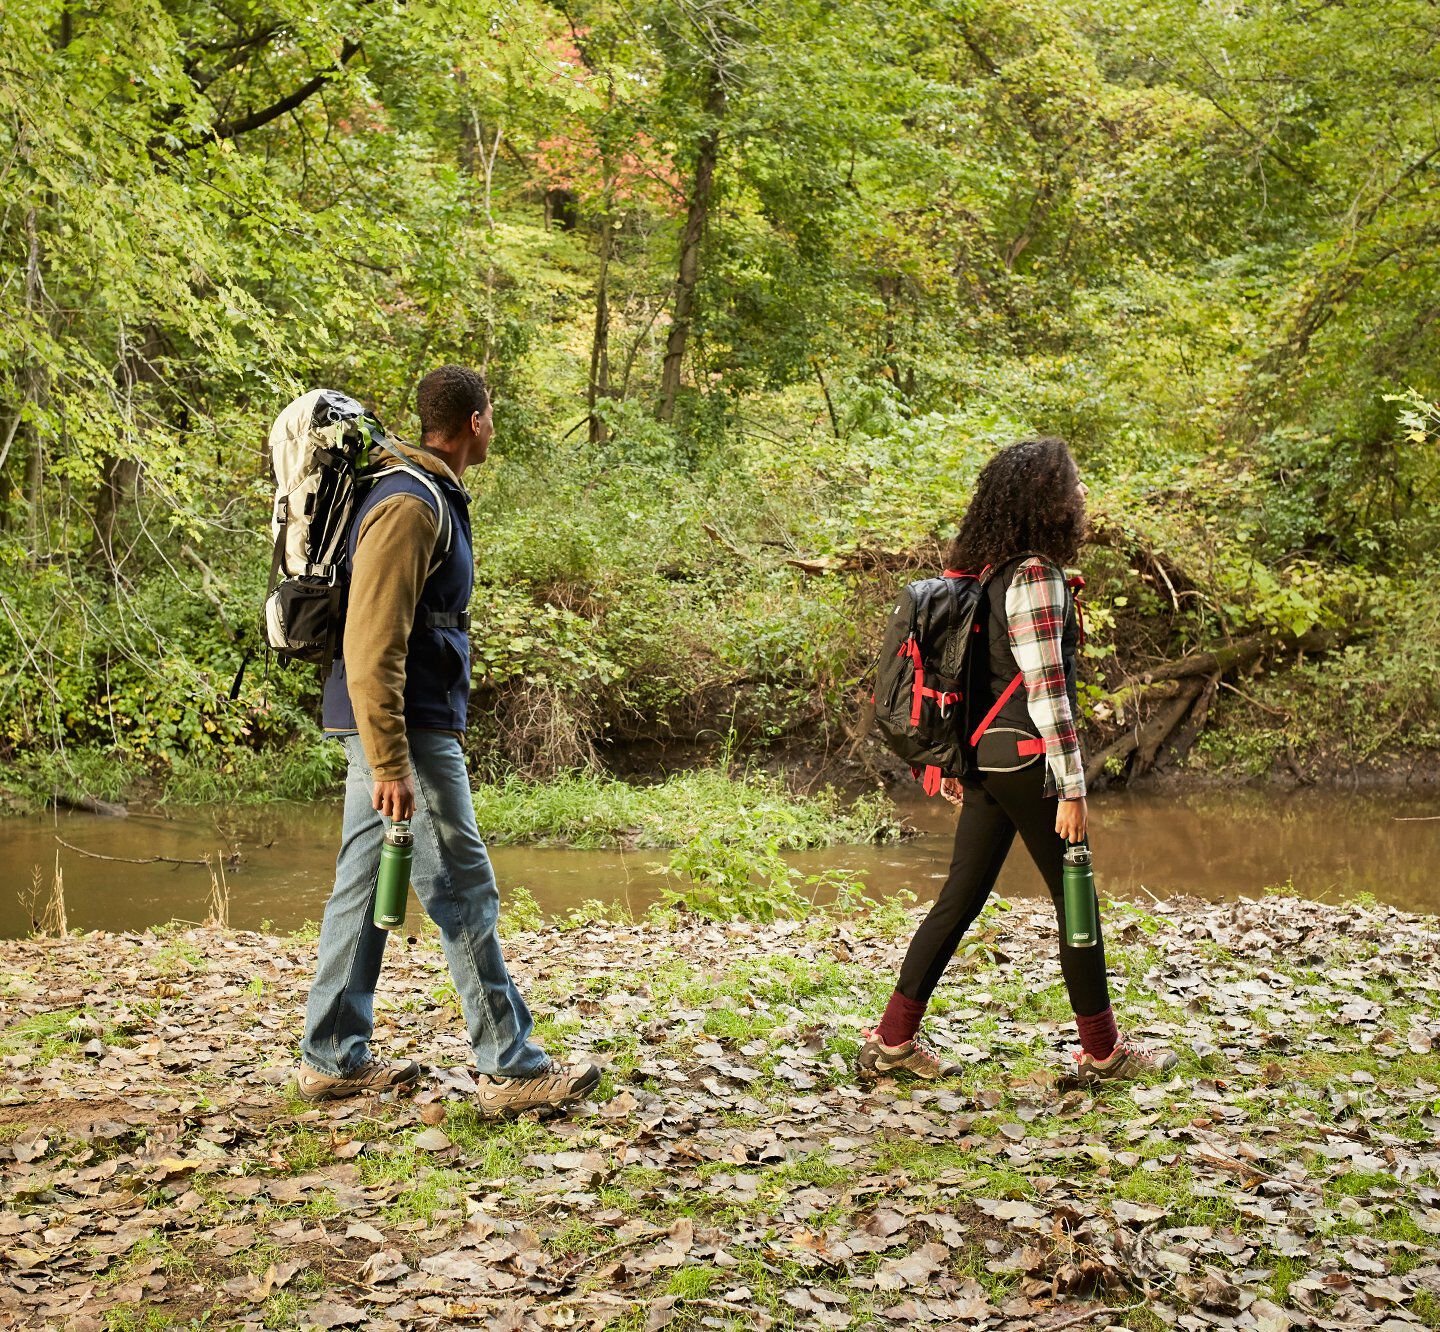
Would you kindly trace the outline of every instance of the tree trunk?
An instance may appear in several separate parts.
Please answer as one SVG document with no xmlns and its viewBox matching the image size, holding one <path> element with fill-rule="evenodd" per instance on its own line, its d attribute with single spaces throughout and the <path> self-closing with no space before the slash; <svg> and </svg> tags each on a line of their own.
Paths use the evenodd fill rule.
<svg viewBox="0 0 1440 1332">
<path fill-rule="evenodd" d="M 835 407 L 826 381 L 819 360 L 813 358 L 811 363 L 820 386 L 834 437 L 838 441 L 843 441 L 843 436 Z"/>
<path fill-rule="evenodd" d="M 135 460 L 111 455 L 106 459 L 102 476 L 96 495 L 92 518 L 94 530 L 89 558 L 90 565 L 99 571 L 118 572 L 114 551 L 114 535 L 116 519 L 122 504 L 134 490 L 138 477 L 139 465 Z"/>
<path fill-rule="evenodd" d="M 589 439 L 592 444 L 604 444 L 608 438 L 608 427 L 597 411 L 599 400 L 611 397 L 609 352 L 610 314 L 608 294 L 610 265 L 613 251 L 613 222 L 610 210 L 610 182 L 607 175 L 604 207 L 600 220 L 601 230 L 595 316 L 587 395 L 587 408 L 589 415 Z"/>
<path fill-rule="evenodd" d="M 661 422 L 673 422 L 680 387 L 684 356 L 693 316 L 700 263 L 700 249 L 708 217 L 720 139 L 720 127 L 726 104 L 726 96 L 720 66 L 712 63 L 705 105 L 707 128 L 701 139 L 682 238 L 673 316 L 663 361 L 660 394 L 656 415 Z"/>
<path fill-rule="evenodd" d="M 473 177 L 479 174 L 479 155 L 481 151 L 480 128 L 478 118 L 473 108 L 468 104 L 469 82 L 464 70 L 457 69 L 454 74 L 461 96 L 461 106 L 459 118 L 458 162 L 465 174 Z"/>
<path fill-rule="evenodd" d="M 116 519 L 123 504 L 135 489 L 140 470 L 138 460 L 119 454 L 105 456 L 92 514 L 93 534 L 87 562 L 98 571 L 118 575 L 114 544 Z M 118 361 L 115 377 L 126 404 L 126 414 L 133 426 L 134 414 L 133 399 L 136 386 L 141 383 L 156 384 L 162 379 L 154 361 L 162 350 L 163 336 L 159 328 L 152 321 L 146 325 L 143 339 L 138 346 L 126 343 L 122 329 Z"/>
<path fill-rule="evenodd" d="M 28 431 L 29 441 L 25 488 L 27 519 L 27 540 L 31 568 L 36 567 L 40 561 L 41 514 L 43 505 L 44 449 L 43 437 L 37 424 L 32 423 Z M 24 292 L 25 307 L 33 322 L 39 318 L 42 291 L 41 276 L 42 258 L 37 210 L 33 207 L 27 211 L 25 222 L 27 249 Z M 24 376 L 25 394 L 21 407 L 22 412 L 26 402 L 38 405 L 42 402 L 46 391 L 44 370 L 33 359 Z"/>
</svg>

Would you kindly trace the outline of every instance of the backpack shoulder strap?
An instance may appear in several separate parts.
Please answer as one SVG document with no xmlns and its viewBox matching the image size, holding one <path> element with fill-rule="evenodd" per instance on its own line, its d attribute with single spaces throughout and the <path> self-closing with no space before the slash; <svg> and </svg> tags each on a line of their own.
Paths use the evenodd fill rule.
<svg viewBox="0 0 1440 1332">
<path fill-rule="evenodd" d="M 387 444 L 379 441 L 379 446 L 398 460 L 395 465 L 381 469 L 374 478 L 375 485 L 389 474 L 403 472 L 424 487 L 429 493 L 436 507 L 438 530 L 437 536 L 436 555 L 432 561 L 429 571 L 432 575 L 449 555 L 453 540 L 453 525 L 449 506 L 437 482 L 423 469 L 410 462 L 396 450 Z"/>
<path fill-rule="evenodd" d="M 986 715 L 970 736 L 970 746 L 976 746 L 1021 685 L 1023 681 L 1023 672 L 1018 671 L 1009 682 Z M 1031 551 L 1015 556 L 995 568 L 989 576 L 994 577 L 1001 571 L 1030 559 L 1037 559 L 1057 572 L 1065 584 L 1067 596 L 1074 605 L 1074 597 L 1079 588 L 1084 586 L 1084 578 L 1066 579 L 1063 568 L 1043 553 Z M 1081 631 L 1083 635 L 1083 621 Z"/>
</svg>

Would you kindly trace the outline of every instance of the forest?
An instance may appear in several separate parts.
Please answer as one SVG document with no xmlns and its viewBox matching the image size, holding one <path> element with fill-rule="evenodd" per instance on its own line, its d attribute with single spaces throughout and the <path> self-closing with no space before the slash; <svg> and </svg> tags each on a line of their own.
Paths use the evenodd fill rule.
<svg viewBox="0 0 1440 1332">
<path fill-rule="evenodd" d="M 1001 445 L 1037 432 L 1070 440 L 1092 494 L 1082 704 L 1093 781 L 1133 782 L 1156 768 L 1306 782 L 1432 766 L 1440 743 L 1440 373 L 1440 128 L 1434 95 L 1440 14 L 1423 0 L 1162 0 L 1142 6 L 1110 0 L 353 0 L 316 6 L 285 0 L 7 0 L 0 33 L 0 789 L 14 808 L 54 790 L 113 799 L 147 781 L 175 800 L 327 790 L 340 757 L 316 740 L 314 672 L 266 663 L 258 625 L 269 561 L 267 428 L 287 400 L 318 385 L 350 392 L 408 439 L 418 378 L 445 361 L 483 368 L 495 393 L 496 450 L 471 484 L 477 557 L 471 759 L 479 774 L 540 779 L 578 770 L 641 771 L 708 745 L 867 762 L 866 679 L 893 590 L 937 565 L 980 465 Z"/>
</svg>

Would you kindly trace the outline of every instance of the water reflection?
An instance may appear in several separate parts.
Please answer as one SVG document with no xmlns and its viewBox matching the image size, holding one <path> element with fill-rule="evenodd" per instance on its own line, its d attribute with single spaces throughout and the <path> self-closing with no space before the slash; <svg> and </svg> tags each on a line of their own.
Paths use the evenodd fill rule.
<svg viewBox="0 0 1440 1332">
<path fill-rule="evenodd" d="M 1309 791 L 1286 794 L 1242 790 L 1232 794 L 1112 795 L 1091 802 L 1097 877 L 1105 894 L 1143 898 L 1183 893 L 1214 899 L 1250 895 L 1287 883 L 1303 896 L 1336 900 L 1367 892 L 1411 911 L 1437 912 L 1440 898 L 1433 869 L 1440 855 L 1440 799 Z M 338 804 L 183 810 L 173 818 L 139 815 L 122 821 L 77 814 L 5 823 L 7 855 L 0 873 L 0 935 L 23 933 L 28 923 L 21 901 L 36 870 L 47 883 L 60 862 L 71 928 L 121 930 L 204 916 L 211 888 L 204 867 L 92 859 L 56 844 L 56 837 L 90 852 L 113 857 L 221 860 L 239 854 L 239 864 L 227 871 L 232 925 L 291 929 L 320 916 L 329 891 L 338 837 Z M 493 854 L 502 888 L 524 884 L 548 913 L 563 912 L 585 900 L 624 901 L 640 912 L 658 897 L 660 880 L 650 871 L 667 857 L 660 851 L 603 852 L 531 847 L 495 847 Z M 839 848 L 800 855 L 794 861 L 808 873 L 833 864 L 861 872 L 876 893 L 912 890 L 923 900 L 933 896 L 949 862 L 954 816 L 942 801 L 909 801 L 904 808 L 923 835 L 901 846 Z M 1042 892 L 1034 870 L 1018 846 L 1001 878 L 999 892 L 1014 897 Z"/>
</svg>

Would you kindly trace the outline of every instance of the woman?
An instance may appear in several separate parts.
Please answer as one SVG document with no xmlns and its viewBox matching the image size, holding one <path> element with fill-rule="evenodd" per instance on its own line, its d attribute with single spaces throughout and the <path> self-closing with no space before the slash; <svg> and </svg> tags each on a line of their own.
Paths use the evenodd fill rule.
<svg viewBox="0 0 1440 1332">
<path fill-rule="evenodd" d="M 1067 844 L 1085 839 L 1087 827 L 1084 769 L 1076 728 L 1076 658 L 1080 640 L 1079 617 L 1061 567 L 1074 561 L 1085 532 L 1085 488 L 1063 440 L 1039 437 L 1006 448 L 986 465 L 947 561 L 949 569 L 991 575 L 983 590 L 969 656 L 964 723 L 970 735 L 989 718 L 998 754 L 980 753 L 979 761 L 992 770 L 944 781 L 940 792 L 961 810 L 950 871 L 937 899 L 909 945 L 895 990 L 876 1030 L 868 1032 L 857 1062 L 862 1078 L 901 1073 L 929 1079 L 951 1076 L 961 1067 L 931 1052 L 916 1037 L 926 1005 L 959 943 L 992 891 L 1017 831 L 1048 886 L 1060 925 L 1060 962 L 1083 1050 L 1076 1055 L 1078 1076 L 1095 1082 L 1170 1069 L 1177 1062 L 1175 1054 L 1145 1047 L 1121 1035 L 1110 1007 L 1102 941 L 1076 949 L 1065 943 L 1062 863 Z"/>
</svg>

